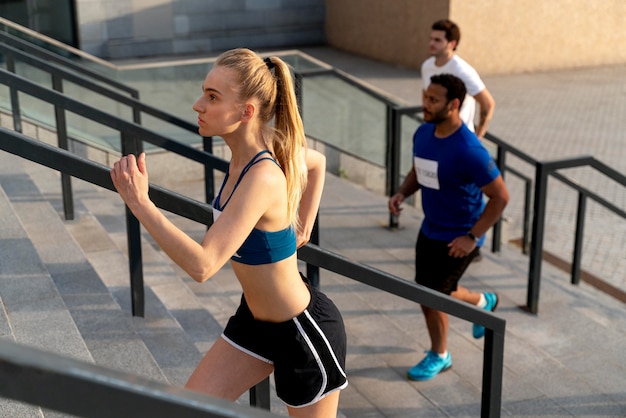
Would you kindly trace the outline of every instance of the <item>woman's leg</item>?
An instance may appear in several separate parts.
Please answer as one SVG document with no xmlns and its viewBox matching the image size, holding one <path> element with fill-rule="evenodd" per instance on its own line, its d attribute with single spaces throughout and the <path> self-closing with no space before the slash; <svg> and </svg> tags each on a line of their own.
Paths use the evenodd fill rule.
<svg viewBox="0 0 626 418">
<path fill-rule="evenodd" d="M 322 418 L 336 418 L 339 400 L 340 391 L 335 391 L 314 404 L 306 407 L 296 408 L 288 407 L 288 412 L 291 417 Z"/>
<path fill-rule="evenodd" d="M 273 365 L 258 359 L 236 348 L 220 337 L 205 355 L 200 362 L 184 387 L 191 390 L 224 399 L 235 401 L 245 392 L 271 374 L 273 370 Z"/>
</svg>

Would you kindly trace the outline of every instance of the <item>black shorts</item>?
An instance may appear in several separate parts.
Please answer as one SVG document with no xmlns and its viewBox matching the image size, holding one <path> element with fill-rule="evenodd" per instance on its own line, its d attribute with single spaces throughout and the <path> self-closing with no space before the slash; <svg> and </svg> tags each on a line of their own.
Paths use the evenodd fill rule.
<svg viewBox="0 0 626 418">
<path fill-rule="evenodd" d="M 277 396 L 290 407 L 303 407 L 313 404 L 332 392 L 347 387 L 347 380 L 345 372 L 346 336 L 343 321 L 339 311 L 331 300 L 314 288 L 309 287 L 311 294 L 310 304 L 301 314 L 289 321 L 277 323 L 255 320 L 243 295 L 235 315 L 231 317 L 222 335 L 224 339 L 235 347 L 261 360 L 274 365 L 274 374 Z"/>
<path fill-rule="evenodd" d="M 472 261 L 479 253 L 479 247 L 476 247 L 467 257 L 456 258 L 449 255 L 449 242 L 445 241 L 434 240 L 427 237 L 420 230 L 417 240 L 415 250 L 415 281 L 419 284 L 432 289 L 449 295 L 457 289 L 458 282 L 465 271 Z"/>
</svg>

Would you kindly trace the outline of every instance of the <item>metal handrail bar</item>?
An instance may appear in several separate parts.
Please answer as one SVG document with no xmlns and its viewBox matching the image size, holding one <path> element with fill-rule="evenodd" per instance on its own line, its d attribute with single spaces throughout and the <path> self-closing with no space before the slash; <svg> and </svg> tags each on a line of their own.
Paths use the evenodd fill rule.
<svg viewBox="0 0 626 418">
<path fill-rule="evenodd" d="M 484 138 L 495 144 L 497 148 L 496 162 L 504 176 L 507 171 L 525 180 L 524 218 L 523 225 L 522 252 L 529 255 L 528 289 L 526 310 L 537 313 L 543 246 L 543 225 L 545 221 L 545 202 L 547 190 L 547 176 L 551 175 L 579 192 L 574 248 L 571 275 L 571 284 L 578 284 L 580 279 L 584 222 L 587 197 L 591 198 L 604 207 L 625 218 L 626 212 L 604 198 L 560 174 L 556 170 L 587 165 L 626 187 L 626 176 L 592 157 L 582 157 L 545 163 L 539 162 L 529 155 L 507 143 L 487 131 Z M 400 173 L 396 171 L 399 167 L 400 119 L 402 115 L 409 115 L 420 111 L 422 106 L 406 106 L 398 108 L 391 108 L 388 118 L 388 132 L 392 143 L 389 151 L 391 179 L 400 179 Z M 536 168 L 534 209 L 531 214 L 532 179 L 506 164 L 507 152 Z M 493 253 L 500 250 L 501 219 L 493 226 L 492 249 Z M 390 227 L 397 227 L 397 217 L 390 216 Z M 423 121 L 417 116 L 418 121 Z"/>
<path fill-rule="evenodd" d="M 124 417 L 147 418 L 163 416 L 182 418 L 237 417 L 258 418 L 266 418 L 278 416 L 262 409 L 249 407 L 134 375 L 63 356 L 3 339 L 0 342 L 0 396 L 78 416 L 97 418 Z"/>
<path fill-rule="evenodd" d="M 622 209 L 606 199 L 600 196 L 596 193 L 584 187 L 567 177 L 557 172 L 552 172 L 551 175 L 567 185 L 595 201 L 599 204 L 608 209 L 617 215 L 621 217 L 626 219 L 626 209 Z M 624 180 L 619 181 L 616 177 L 608 176 L 612 179 L 616 181 L 626 187 L 626 183 L 624 183 Z M 591 163 L 600 161 L 594 159 L 595 160 Z M 593 167 L 593 164 L 589 166 Z"/>
<path fill-rule="evenodd" d="M 498 149 L 503 149 L 506 153 L 510 153 L 522 160 L 534 166 L 536 163 L 538 161 L 526 153 L 505 142 L 505 141 L 493 134 L 486 132 L 484 138 L 488 140 L 497 145 Z"/>
<path fill-rule="evenodd" d="M 506 172 L 512 174 L 522 180 L 525 184 L 524 191 L 524 211 L 522 227 L 522 242 L 521 246 L 523 254 L 527 255 L 529 250 L 530 236 L 531 212 L 532 188 L 533 180 L 529 177 L 514 168 L 507 165 L 506 168 Z"/>
<path fill-rule="evenodd" d="M 89 54 L 81 50 L 68 45 L 48 36 L 44 35 L 29 28 L 25 27 L 5 18 L 0 17 L 0 24 L 11 28 L 19 32 L 25 33 L 29 36 L 54 46 L 69 53 L 97 63 L 103 66 L 113 69 L 118 68 L 114 65 L 104 60 Z M 43 50 L 41 51 L 49 52 L 43 48 L 33 49 L 33 51 Z M 14 38 L 19 40 L 20 39 L 5 32 L 0 31 L 0 32 L 11 36 Z M 30 43 L 26 43 L 30 46 L 37 47 Z M 104 79 L 101 81 L 110 81 L 105 79 Z M 122 86 L 123 88 L 127 88 L 127 86 Z"/>
<path fill-rule="evenodd" d="M 581 251 L 584 223 L 585 201 L 586 197 L 590 197 L 603 206 L 626 219 L 626 212 L 592 192 L 568 179 L 564 176 L 556 172 L 555 170 L 586 166 L 591 166 L 620 184 L 626 187 L 626 177 L 620 173 L 590 156 L 582 156 L 566 159 L 536 163 L 536 183 L 534 205 L 534 216 L 532 230 L 526 309 L 533 313 L 537 313 L 539 297 L 541 274 L 541 264 L 542 260 L 547 198 L 548 177 L 552 176 L 562 181 L 579 192 L 579 199 L 577 219 L 575 234 L 575 244 L 572 264 L 571 281 L 574 285 L 579 282 L 581 259 Z"/>
<path fill-rule="evenodd" d="M 33 139 L 23 134 L 0 127 L 0 149 L 60 172 L 65 172 L 69 175 L 112 191 L 116 192 L 110 176 L 110 167 L 79 157 L 72 153 Z M 166 189 L 154 184 L 150 184 L 149 194 L 156 206 L 194 221 L 208 225 L 212 224 L 212 206 Z"/>
<path fill-rule="evenodd" d="M 225 172 L 228 168 L 228 162 L 220 158 L 182 143 L 170 139 L 136 124 L 127 121 L 80 102 L 55 91 L 31 82 L 22 77 L 0 68 L 0 84 L 7 84 L 12 91 L 20 91 L 54 105 L 56 109 L 73 112 L 86 118 L 105 125 L 120 132 L 120 138 L 123 150 L 129 150 L 128 145 L 135 144 L 133 149 L 139 150 L 143 141 L 156 145 L 209 167 Z M 127 210 L 129 263 L 132 310 L 134 316 L 144 316 L 144 304 L 141 242 L 139 225 L 132 213 Z M 59 133 L 66 132 L 65 118 L 57 119 L 57 123 L 63 123 L 56 128 Z M 13 113 L 19 112 L 19 104 L 13 100 L 17 95 L 11 94 L 11 104 Z M 66 194 L 68 190 L 64 188 L 64 203 L 67 202 Z M 62 169 L 63 176 L 68 177 Z"/>
<path fill-rule="evenodd" d="M 47 62 L 35 56 L 27 54 L 20 50 L 5 44 L 0 44 L 0 52 L 6 53 L 14 57 L 19 57 L 20 61 L 34 66 L 40 70 L 47 72 L 53 76 L 56 76 L 109 98 L 121 104 L 127 105 L 135 111 L 142 112 L 191 132 L 197 133 L 197 126 L 189 121 L 183 119 L 146 104 L 133 97 L 130 97 L 104 87 L 81 75 L 70 72 L 58 65 Z M 135 119 L 134 123 L 140 123 L 140 121 Z"/>
<path fill-rule="evenodd" d="M 96 122 L 118 131 L 139 139 L 203 164 L 211 164 L 213 168 L 225 172 L 228 167 L 228 162 L 220 158 L 191 146 L 171 139 L 141 126 L 105 112 L 64 95 L 58 92 L 39 85 L 13 73 L 0 68 L 0 84 L 4 84 L 37 98 Z"/>
<path fill-rule="evenodd" d="M 590 157 L 584 161 L 565 160 L 551 163 L 549 167 L 543 167 L 541 163 L 526 153 L 505 142 L 487 131 L 484 138 L 497 146 L 496 162 L 504 176 L 507 171 L 525 180 L 524 218 L 523 225 L 522 252 L 529 255 L 528 291 L 526 308 L 532 312 L 537 313 L 540 273 L 541 269 L 543 245 L 543 224 L 545 220 L 545 203 L 548 174 L 553 176 L 579 192 L 571 282 L 576 285 L 579 281 L 586 200 L 588 196 L 604 207 L 623 217 L 624 211 L 604 198 L 557 173 L 558 169 L 584 165 L 588 165 L 621 184 L 625 185 L 626 177 L 610 167 Z M 335 76 L 384 103 L 387 107 L 387 161 L 386 166 L 387 172 L 386 187 L 388 195 L 397 189 L 399 180 L 401 128 L 401 116 L 415 113 L 421 111 L 421 106 L 399 106 L 385 95 L 378 93 L 362 83 L 336 69 L 305 70 L 300 77 L 330 75 Z M 532 180 L 506 164 L 506 157 L 509 153 L 536 168 L 534 209 L 531 213 Z M 500 251 L 501 220 L 493 226 L 492 251 Z M 389 228 L 398 228 L 398 218 L 390 214 Z"/>
<path fill-rule="evenodd" d="M 448 296 L 397 277 L 369 266 L 351 261 L 341 255 L 330 252 L 312 244 L 308 244 L 298 250 L 298 258 L 309 263 L 415 302 L 439 309 L 450 314 L 484 326 L 486 329 L 485 340 L 481 413 L 483 417 L 496 417 L 500 415 L 505 327 L 506 322 L 492 313 L 457 300 Z M 69 152 L 32 139 L 22 134 L 0 127 L 0 149 L 59 171 L 64 171 L 73 176 L 110 190 L 114 190 L 108 167 L 84 159 Z M 208 225 L 212 222 L 210 205 L 180 195 L 151 184 L 150 195 L 156 206 L 192 220 Z"/>
<path fill-rule="evenodd" d="M 119 104 L 128 105 L 132 109 L 133 122 L 141 125 L 141 111 L 191 132 L 197 133 L 197 127 L 193 124 L 157 109 L 146 105 L 136 99 L 105 87 L 80 74 L 68 71 L 56 64 L 48 62 L 3 43 L 0 43 L 0 52 L 5 56 L 7 64 L 7 70 L 14 73 L 16 72 L 15 60 L 28 64 L 51 75 L 54 90 L 63 92 L 63 82 L 68 81 L 112 100 Z M 61 181 L 65 219 L 74 219 L 73 195 L 71 189 L 71 178 L 62 172 Z M 69 150 L 68 132 L 66 128 L 65 113 L 59 106 L 55 106 L 55 116 L 58 135 L 58 147 Z M 15 88 L 11 87 L 11 100 L 13 104 L 13 117 L 15 130 L 22 132 L 22 125 L 20 112 L 14 106 L 19 103 Z M 131 247 L 131 251 L 138 251 L 137 247 Z M 207 176 L 207 181 L 211 180 Z"/>
<path fill-rule="evenodd" d="M 384 91 L 376 90 L 372 86 L 368 85 L 359 79 L 337 68 L 315 68 L 313 69 L 305 69 L 297 71 L 297 74 L 303 78 L 311 78 L 330 75 L 339 79 L 357 88 L 362 92 L 388 105 L 398 105 L 398 100 Z"/>
<path fill-rule="evenodd" d="M 354 262 L 345 257 L 312 244 L 308 244 L 298 249 L 298 258 L 308 263 L 313 264 L 325 269 L 403 298 L 445 312 L 449 314 L 484 326 L 486 330 L 483 357 L 483 379 L 481 409 L 481 417 L 500 417 L 505 328 L 506 321 L 484 310 L 470 304 L 460 302 L 447 295 L 406 280 L 364 264 Z"/>
</svg>

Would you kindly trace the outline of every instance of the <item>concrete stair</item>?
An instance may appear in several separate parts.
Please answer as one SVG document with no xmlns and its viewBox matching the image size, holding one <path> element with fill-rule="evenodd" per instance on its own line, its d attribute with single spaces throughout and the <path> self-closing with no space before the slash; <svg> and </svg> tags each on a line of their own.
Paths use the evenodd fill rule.
<svg viewBox="0 0 626 418">
<path fill-rule="evenodd" d="M 142 243 L 145 301 L 145 314 L 144 318 L 132 317 L 124 208 L 123 203 L 117 194 L 77 179 L 72 179 L 75 220 L 64 221 L 59 173 L 6 153 L 0 153 L 0 212 L 5 220 L 0 235 L 0 297 L 5 313 L 0 319 L 0 332 L 14 341 L 176 386 L 183 386 L 202 356 L 215 341 L 238 304 L 241 293 L 236 281 L 226 270 L 217 275 L 224 280 L 213 280 L 201 285 L 189 278 L 162 253 L 147 234 Z M 0 405 L 0 416 L 39 416 L 38 408 L 3 399 Z M 272 411 L 286 413 L 286 409 L 274 395 L 271 400 Z M 170 215 L 182 227 L 188 230 L 193 223 Z M 244 394 L 238 403 L 249 404 L 248 394 Z M 44 416 L 55 416 L 56 412 L 46 410 Z M 38 307 L 36 316 L 30 312 L 34 305 Z M 195 224 L 195 230 L 203 231 L 205 227 Z"/>
</svg>

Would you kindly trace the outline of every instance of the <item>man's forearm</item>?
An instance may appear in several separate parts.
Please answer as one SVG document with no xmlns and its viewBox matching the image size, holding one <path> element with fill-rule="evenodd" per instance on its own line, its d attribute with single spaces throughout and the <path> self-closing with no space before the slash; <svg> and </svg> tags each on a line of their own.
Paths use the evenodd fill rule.
<svg viewBox="0 0 626 418">
<path fill-rule="evenodd" d="M 491 121 L 493 113 L 493 109 L 481 109 L 479 115 L 479 120 L 476 126 L 475 131 L 476 135 L 480 138 L 483 138 L 487 131 L 490 120 Z"/>
<path fill-rule="evenodd" d="M 490 198 L 484 210 L 480 217 L 471 229 L 471 232 L 478 237 L 484 235 L 500 218 L 507 204 L 507 200 L 498 197 Z"/>
<path fill-rule="evenodd" d="M 416 174 L 414 168 L 412 168 L 405 178 L 403 182 L 396 192 L 397 193 L 401 193 L 405 198 L 410 196 L 419 190 L 419 185 Z"/>
<path fill-rule="evenodd" d="M 479 119 L 476 125 L 475 130 L 476 135 L 480 138 L 484 137 L 487 131 L 488 127 L 493 115 L 495 108 L 495 101 L 488 90 L 486 88 L 473 97 L 479 105 Z"/>
</svg>

